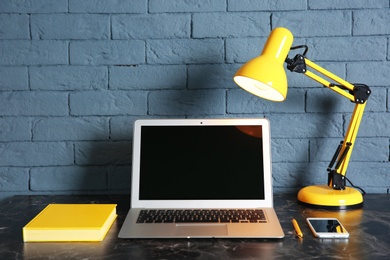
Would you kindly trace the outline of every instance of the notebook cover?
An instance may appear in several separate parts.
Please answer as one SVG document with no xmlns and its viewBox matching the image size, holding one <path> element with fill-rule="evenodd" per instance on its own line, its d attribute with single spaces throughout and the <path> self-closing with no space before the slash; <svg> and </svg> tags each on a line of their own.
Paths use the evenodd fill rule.
<svg viewBox="0 0 390 260">
<path fill-rule="evenodd" d="M 50 204 L 44 209 L 23 228 L 23 238 L 24 242 L 48 242 L 71 241 L 102 241 L 113 223 L 117 216 L 116 211 L 116 204 Z"/>
</svg>

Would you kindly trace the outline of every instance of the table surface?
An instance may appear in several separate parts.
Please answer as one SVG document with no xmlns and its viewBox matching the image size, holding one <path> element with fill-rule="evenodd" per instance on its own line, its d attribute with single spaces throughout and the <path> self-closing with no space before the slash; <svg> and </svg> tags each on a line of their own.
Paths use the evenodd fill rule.
<svg viewBox="0 0 390 260">
<path fill-rule="evenodd" d="M 367 194 L 365 198 L 363 209 L 344 211 L 331 211 L 311 208 L 298 204 L 294 195 L 274 195 L 275 208 L 285 234 L 284 239 L 141 239 L 137 240 L 116 238 L 129 208 L 129 196 L 125 195 L 39 196 L 15 196 L 0 205 L 0 259 L 157 259 L 299 259 L 310 259 L 314 258 L 329 259 L 390 259 L 390 194 Z M 118 216 L 103 242 L 51 243 L 24 243 L 22 239 L 22 228 L 49 203 L 116 203 Z M 350 233 L 350 239 L 318 239 L 312 235 L 305 221 L 306 217 L 337 217 Z M 304 234 L 304 239 L 296 239 L 291 222 L 292 217 L 297 220 Z"/>
</svg>

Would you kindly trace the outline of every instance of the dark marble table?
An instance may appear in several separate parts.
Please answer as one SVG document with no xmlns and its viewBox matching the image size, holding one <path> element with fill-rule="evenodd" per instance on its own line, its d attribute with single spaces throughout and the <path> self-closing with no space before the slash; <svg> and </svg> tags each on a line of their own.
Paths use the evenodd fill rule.
<svg viewBox="0 0 390 260">
<path fill-rule="evenodd" d="M 129 206 L 129 197 L 125 195 L 79 196 L 16 196 L 0 205 L 0 259 L 225 259 L 314 259 L 390 259 L 390 195 L 384 194 L 367 194 L 365 198 L 365 203 L 363 209 L 344 211 L 331 211 L 309 208 L 297 203 L 294 195 L 275 195 L 275 207 L 286 236 L 282 239 L 155 239 L 129 240 L 116 238 Z M 22 239 L 22 227 L 26 224 L 49 203 L 117 203 L 118 217 L 103 242 L 77 243 L 24 243 Z M 313 237 L 305 221 L 305 217 L 337 217 L 344 225 L 350 234 L 350 239 L 318 239 Z M 295 237 L 291 222 L 291 218 L 296 218 L 305 236 L 302 240 Z"/>
</svg>

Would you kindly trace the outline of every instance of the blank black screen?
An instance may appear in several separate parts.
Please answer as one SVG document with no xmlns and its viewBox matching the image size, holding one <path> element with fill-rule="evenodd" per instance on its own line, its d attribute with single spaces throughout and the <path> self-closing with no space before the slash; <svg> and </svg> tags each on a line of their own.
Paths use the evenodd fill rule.
<svg viewBox="0 0 390 260">
<path fill-rule="evenodd" d="M 140 195 L 140 200 L 214 200 L 227 199 L 231 200 L 240 199 L 264 199 L 264 188 L 262 138 L 247 134 L 234 126 L 142 126 L 141 133 Z M 259 131 L 261 133 L 261 126 L 257 126 Z"/>
<path fill-rule="evenodd" d="M 334 233 L 338 233 L 337 228 L 338 226 L 339 228 L 340 224 L 337 220 L 333 219 L 327 219 L 321 220 L 315 219 L 311 219 L 310 222 L 316 232 Z"/>
</svg>

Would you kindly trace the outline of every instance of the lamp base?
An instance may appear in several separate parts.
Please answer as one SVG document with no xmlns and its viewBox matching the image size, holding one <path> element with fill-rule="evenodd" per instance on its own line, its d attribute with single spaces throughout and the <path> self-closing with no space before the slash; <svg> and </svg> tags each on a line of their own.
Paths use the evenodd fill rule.
<svg viewBox="0 0 390 260">
<path fill-rule="evenodd" d="M 350 209 L 361 208 L 363 205 L 363 197 L 361 193 L 357 190 L 351 187 L 347 187 L 343 190 L 336 190 L 326 185 L 317 185 L 313 186 L 308 186 L 301 189 L 298 194 L 298 201 L 306 205 L 324 208 L 341 210 L 346 209 Z"/>
</svg>

